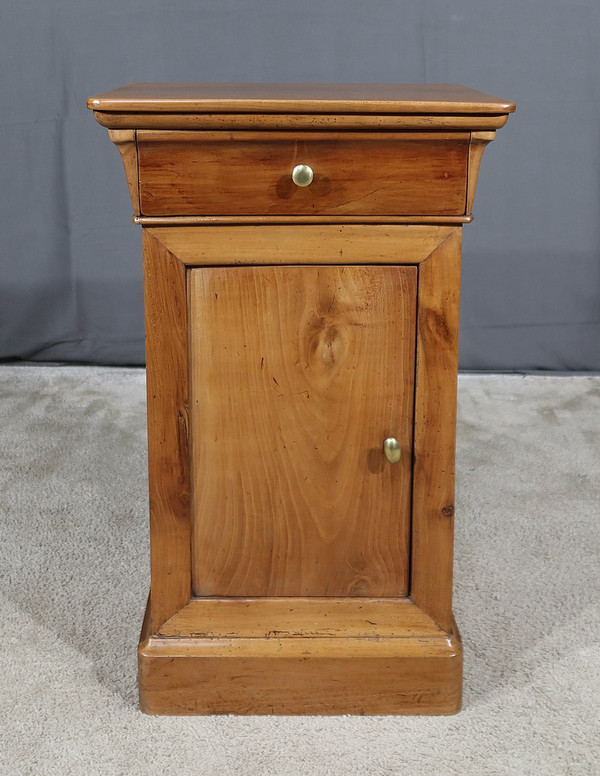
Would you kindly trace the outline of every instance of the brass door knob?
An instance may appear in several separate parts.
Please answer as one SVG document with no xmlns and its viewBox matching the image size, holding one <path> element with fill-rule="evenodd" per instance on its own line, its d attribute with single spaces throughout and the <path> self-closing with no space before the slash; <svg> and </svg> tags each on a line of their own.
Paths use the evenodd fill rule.
<svg viewBox="0 0 600 776">
<path fill-rule="evenodd" d="M 308 165 L 304 164 L 300 164 L 295 166 L 292 172 L 292 179 L 295 184 L 300 187 L 306 187 L 312 183 L 314 176 L 313 169 Z"/>
<path fill-rule="evenodd" d="M 401 448 L 399 443 L 397 439 L 393 438 L 386 438 L 383 443 L 383 447 L 384 453 L 387 459 L 390 463 L 394 464 L 399 462 L 401 457 Z"/>
</svg>

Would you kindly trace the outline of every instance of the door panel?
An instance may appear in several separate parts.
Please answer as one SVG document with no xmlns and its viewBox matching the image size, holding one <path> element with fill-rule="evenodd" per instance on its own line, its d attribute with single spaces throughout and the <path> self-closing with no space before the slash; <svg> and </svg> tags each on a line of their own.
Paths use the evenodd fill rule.
<svg viewBox="0 0 600 776">
<path fill-rule="evenodd" d="M 191 269 L 189 273 L 193 594 L 198 595 L 263 596 L 400 596 L 408 593 L 416 295 L 417 268 L 400 266 L 262 266 Z M 399 464 L 388 464 L 381 450 L 384 437 L 397 437 L 403 452 Z"/>
</svg>

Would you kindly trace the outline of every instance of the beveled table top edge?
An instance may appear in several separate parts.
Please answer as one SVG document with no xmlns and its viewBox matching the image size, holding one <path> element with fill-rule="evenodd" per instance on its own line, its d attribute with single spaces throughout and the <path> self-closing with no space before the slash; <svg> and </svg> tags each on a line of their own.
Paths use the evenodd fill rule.
<svg viewBox="0 0 600 776">
<path fill-rule="evenodd" d="M 198 82 L 160 83 L 131 83 L 88 98 L 87 107 L 98 112 L 146 113 L 151 112 L 184 113 L 252 113 L 295 114 L 302 113 L 353 114 L 471 114 L 507 114 L 515 111 L 514 103 L 486 93 L 456 84 L 382 84 L 323 83 L 317 84 L 295 83 L 202 83 Z"/>
</svg>

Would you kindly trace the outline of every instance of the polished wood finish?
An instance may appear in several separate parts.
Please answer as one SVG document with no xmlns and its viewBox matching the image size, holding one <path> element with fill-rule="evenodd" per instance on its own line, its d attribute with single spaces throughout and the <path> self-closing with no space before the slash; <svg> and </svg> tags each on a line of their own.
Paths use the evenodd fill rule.
<svg viewBox="0 0 600 776">
<path fill-rule="evenodd" d="M 132 219 L 134 223 L 144 226 L 184 226 L 197 225 L 206 226 L 230 224 L 262 224 L 266 225 L 289 224 L 318 224 L 322 225 L 337 224 L 352 224 L 358 222 L 356 216 L 259 216 L 134 216 Z M 360 217 L 360 224 L 437 224 L 444 225 L 470 223 L 473 219 L 472 215 L 450 216 L 413 215 L 409 216 L 363 216 Z"/>
<path fill-rule="evenodd" d="M 508 114 L 456 114 L 452 115 L 430 114 L 302 114 L 280 113 L 267 114 L 245 113 L 126 113 L 103 111 L 95 111 L 94 115 L 99 124 L 105 127 L 120 129 L 133 128 L 137 129 L 206 130 L 404 130 L 470 130 L 494 130 L 503 127 L 508 118 Z"/>
<path fill-rule="evenodd" d="M 359 599 L 258 599 L 252 600 L 218 599 L 193 602 L 204 608 L 207 635 L 161 637 L 152 635 L 146 618 L 139 645 L 139 675 L 142 709 L 148 714 L 449 714 L 461 706 L 461 643 L 458 634 L 449 637 L 410 603 Z M 197 627 L 195 618 L 187 627 Z"/>
<path fill-rule="evenodd" d="M 143 234 L 145 293 L 148 438 L 148 456 L 150 511 L 152 589 L 151 602 L 151 627 L 156 630 L 169 618 L 189 601 L 191 593 L 190 546 L 190 489 L 188 397 L 188 314 L 186 296 L 186 270 L 183 264 L 146 230 Z"/>
<path fill-rule="evenodd" d="M 132 113 L 162 112 L 203 113 L 223 112 L 244 113 L 298 113 L 367 114 L 376 113 L 421 114 L 508 114 L 515 110 L 515 103 L 457 84 L 425 84 L 279 83 L 156 83 L 134 83 L 88 98 L 88 108 L 97 111 Z"/>
<path fill-rule="evenodd" d="M 354 638 L 400 638 L 441 635 L 443 630 L 408 598 L 318 597 L 221 597 L 195 598 L 161 627 L 159 635 L 164 636 L 215 638 L 299 638 L 303 637 Z"/>
<path fill-rule="evenodd" d="M 287 267 L 216 268 L 192 270 L 190 278 L 190 337 L 191 427 L 202 431 L 194 437 L 192 460 L 193 501 L 192 586 L 194 595 L 245 596 L 405 596 L 408 592 L 413 389 L 417 269 L 413 267 Z M 384 438 L 397 436 L 405 453 L 397 465 L 389 465 L 380 453 Z"/>
<path fill-rule="evenodd" d="M 458 328 L 459 314 L 461 230 L 457 229 L 443 241 L 419 267 L 419 297 L 418 301 L 415 418 L 413 482 L 412 558 L 411 599 L 449 633 L 453 633 L 452 594 L 452 574 L 454 511 L 454 464 L 456 413 L 456 393 L 458 362 Z"/>
<path fill-rule="evenodd" d="M 188 226 L 176 227 L 155 227 L 145 229 L 188 267 L 231 265 L 295 265 L 314 264 L 337 265 L 372 264 L 417 264 L 426 259 L 445 238 L 456 231 L 456 227 L 445 227 L 421 225 L 382 226 L 378 225 L 349 224 L 341 226 L 287 225 L 266 226 L 246 225 L 233 227 L 219 226 L 200 229 Z"/>
<path fill-rule="evenodd" d="M 230 645 L 219 641 L 188 640 L 185 649 L 179 653 L 180 641 L 152 639 L 142 643 L 139 652 L 139 681 L 142 711 L 148 714 L 171 715 L 232 714 L 267 715 L 308 715 L 373 714 L 439 715 L 456 713 L 461 705 L 461 667 L 458 647 L 444 637 L 432 639 L 414 639 L 409 645 L 402 639 L 354 641 L 332 640 L 337 654 L 327 657 L 331 642 L 325 639 L 298 639 L 293 653 L 285 640 L 269 640 L 264 654 L 231 654 Z M 255 652 L 261 647 L 249 639 L 251 649 Z M 244 643 L 237 640 L 237 652 Z"/>
<path fill-rule="evenodd" d="M 471 136 L 469 152 L 468 171 L 467 201 L 466 212 L 471 214 L 483 152 L 487 145 L 495 139 L 495 131 L 489 131 L 487 132 L 472 132 Z"/>
<path fill-rule="evenodd" d="M 89 105 L 121 151 L 135 210 L 141 192 L 142 207 L 133 220 L 143 225 L 146 301 L 152 586 L 139 647 L 140 695 L 142 710 L 155 714 L 257 713 L 308 714 L 370 713 L 447 714 L 461 708 L 462 645 L 452 610 L 452 564 L 459 287 L 462 223 L 469 221 L 482 153 L 515 105 L 457 86 L 329 85 L 134 85 L 90 99 Z M 334 186 L 285 195 L 272 181 L 290 176 L 292 164 L 318 159 Z M 399 464 L 387 463 L 380 444 L 387 435 L 400 438 L 404 453 Z"/>
<path fill-rule="evenodd" d="M 322 133 L 228 132 L 158 132 L 142 130 L 138 134 L 141 214 L 147 215 L 205 215 L 214 213 L 234 215 L 270 214 L 285 215 L 404 215 L 414 213 L 429 215 L 459 215 L 465 212 L 466 183 L 469 133 Z M 310 164 L 314 171 L 314 180 L 309 186 L 299 187 L 292 181 L 291 173 L 296 164 Z"/>
<path fill-rule="evenodd" d="M 140 212 L 139 194 L 138 153 L 137 155 L 136 132 L 132 130 L 125 130 L 112 129 L 108 131 L 111 140 L 116 146 L 121 156 L 125 171 L 134 213 L 134 216 L 139 216 Z"/>
</svg>

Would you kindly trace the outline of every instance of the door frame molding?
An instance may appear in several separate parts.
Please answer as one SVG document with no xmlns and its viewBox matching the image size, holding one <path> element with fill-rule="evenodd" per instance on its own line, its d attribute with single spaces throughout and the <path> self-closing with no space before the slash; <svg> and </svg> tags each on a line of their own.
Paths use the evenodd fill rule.
<svg viewBox="0 0 600 776">
<path fill-rule="evenodd" d="M 202 599 L 191 598 L 191 524 L 189 431 L 189 365 L 187 267 L 292 264 L 409 264 L 418 266 L 414 449 L 411 536 L 411 579 L 409 600 L 449 635 L 457 633 L 452 611 L 452 578 L 454 511 L 454 479 L 460 258 L 462 226 L 354 224 L 350 225 L 252 226 L 180 226 L 143 228 L 145 295 L 152 586 L 146 627 L 149 634 L 185 637 L 199 631 L 192 623 L 202 615 Z"/>
</svg>

